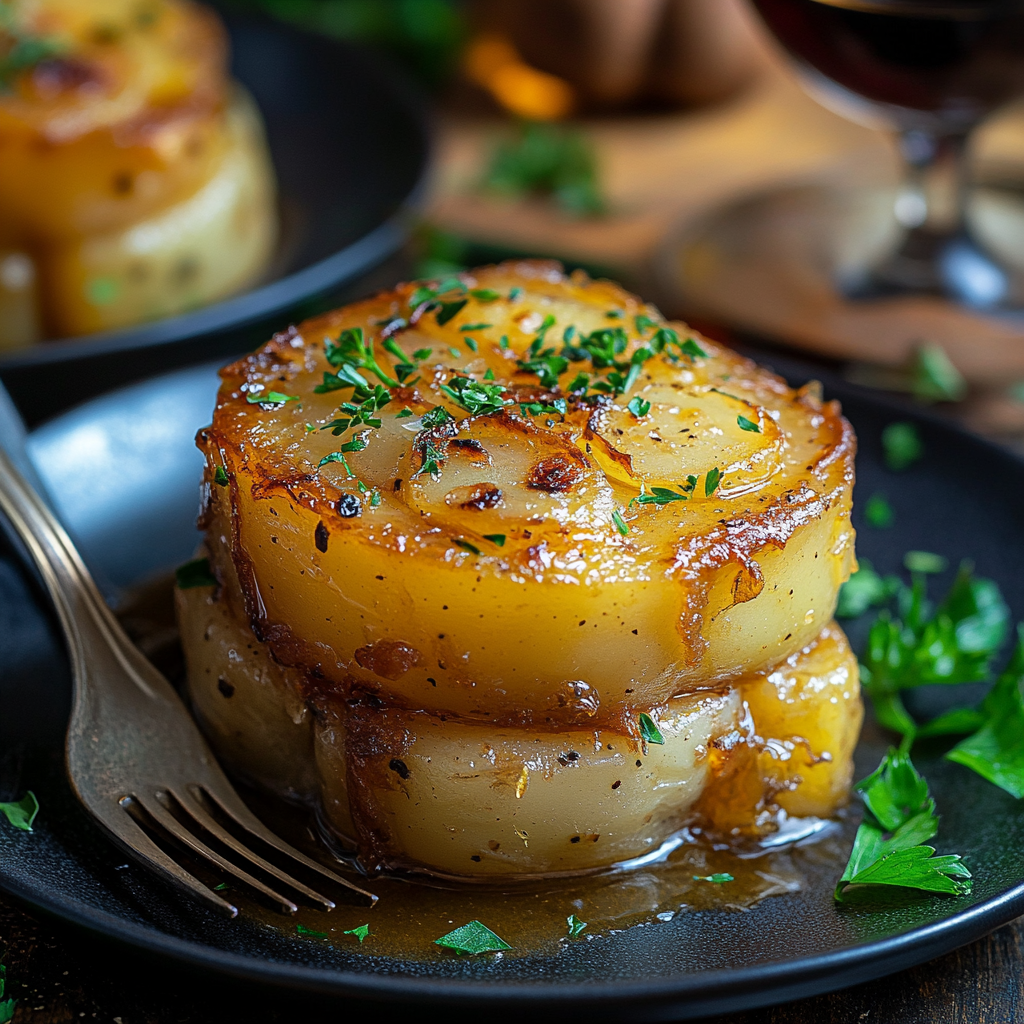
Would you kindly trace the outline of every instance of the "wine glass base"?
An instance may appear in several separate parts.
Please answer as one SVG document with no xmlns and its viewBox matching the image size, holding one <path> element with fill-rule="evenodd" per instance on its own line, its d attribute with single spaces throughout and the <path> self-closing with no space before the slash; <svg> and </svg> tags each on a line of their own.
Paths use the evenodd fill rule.
<svg viewBox="0 0 1024 1024">
<path fill-rule="evenodd" d="M 766 336 L 832 358 L 897 366 L 906 364 L 921 343 L 940 344 L 969 380 L 992 387 L 1024 378 L 1024 194 L 1005 189 L 978 189 L 972 200 L 970 234 L 940 241 L 945 248 L 936 261 L 907 251 L 905 233 L 893 217 L 894 189 L 811 184 L 792 186 L 743 198 L 680 226 L 666 241 L 657 263 L 663 301 L 668 312 Z"/>
</svg>

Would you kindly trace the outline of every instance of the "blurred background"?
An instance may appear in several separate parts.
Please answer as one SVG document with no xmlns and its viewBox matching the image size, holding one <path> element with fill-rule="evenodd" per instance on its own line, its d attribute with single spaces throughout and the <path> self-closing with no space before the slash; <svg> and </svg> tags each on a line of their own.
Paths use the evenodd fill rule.
<svg viewBox="0 0 1024 1024">
<path fill-rule="evenodd" d="M 23 408 L 45 379 L 49 396 L 29 417 L 42 419 L 79 398 L 161 369 L 244 350 L 294 319 L 407 276 L 431 276 L 516 255 L 547 256 L 618 280 L 719 339 L 762 350 L 799 352 L 853 380 L 938 405 L 973 429 L 1024 446 L 1024 330 L 1013 267 L 1024 264 L 1024 112 L 1015 73 L 964 115 L 972 87 L 943 78 L 944 98 L 908 101 L 890 74 L 880 95 L 799 44 L 793 19 L 814 0 L 753 4 L 732 0 L 223 0 L 230 40 L 195 42 L 210 26 L 192 25 L 192 55 L 166 58 L 191 79 L 189 135 L 137 144 L 139 165 L 111 178 L 122 193 L 101 199 L 79 184 L 105 156 L 68 152 L 63 171 L 26 160 L 0 171 L 0 375 Z M 74 23 L 69 0 L 6 0 L 0 38 L 0 146 L 36 129 L 70 150 L 80 144 L 69 108 L 86 118 L 90 60 L 110 75 L 126 73 L 110 53 L 153 27 L 117 28 L 128 0 L 92 0 L 89 24 Z M 874 287 L 908 245 L 964 243 L 962 228 L 935 228 L 968 181 L 971 244 L 958 282 Z M 945 0 L 960 50 L 881 54 L 919 78 L 978 54 L 993 67 L 1002 59 L 963 34 L 964 19 L 993 18 L 984 0 Z M 892 24 L 924 16 L 911 1 L 828 2 L 845 10 L 889 7 L 886 44 L 835 36 L 864 66 L 893 44 Z M 68 202 L 26 213 L 46 174 Z M 52 381 L 57 358 L 82 364 L 73 392 Z M 219 146 L 235 156 L 233 172 L 193 166 Z M 138 126 L 103 112 L 119 147 Z M 217 47 L 231 47 L 236 87 L 217 68 Z M 19 4 L 50 11 L 50 22 L 18 23 Z M 295 58 L 313 36 L 328 46 L 311 60 Z M 364 110 L 391 89 L 390 109 Z M 341 77 L 323 77 L 334 52 Z M 292 40 L 272 54 L 266 39 Z M 960 162 L 952 171 L 947 151 L 955 144 Z"/>
</svg>

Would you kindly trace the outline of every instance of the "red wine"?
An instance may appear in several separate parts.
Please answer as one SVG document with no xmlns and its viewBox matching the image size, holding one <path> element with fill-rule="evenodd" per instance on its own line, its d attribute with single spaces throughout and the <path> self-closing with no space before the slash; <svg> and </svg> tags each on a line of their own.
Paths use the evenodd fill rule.
<svg viewBox="0 0 1024 1024">
<path fill-rule="evenodd" d="M 793 55 L 834 82 L 867 99 L 912 109 L 951 114 L 964 121 L 976 118 L 1024 90 L 1024 2 L 1020 0 L 754 0 L 757 7 L 774 34 Z"/>
</svg>

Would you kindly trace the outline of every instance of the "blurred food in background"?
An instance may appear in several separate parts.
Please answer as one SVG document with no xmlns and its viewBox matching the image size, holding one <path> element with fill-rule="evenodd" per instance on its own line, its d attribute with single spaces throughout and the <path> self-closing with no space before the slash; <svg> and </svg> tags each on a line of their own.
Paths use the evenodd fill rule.
<svg viewBox="0 0 1024 1024">
<path fill-rule="evenodd" d="M 18 348 L 47 337 L 63 337 L 121 328 L 191 310 L 249 286 L 265 272 L 276 240 L 274 182 L 259 115 L 250 99 L 227 75 L 227 42 L 221 23 L 211 11 L 185 0 L 0 0 L 0 348 Z"/>
<path fill-rule="evenodd" d="M 520 63 L 568 84 L 572 107 L 588 110 L 620 109 L 640 105 L 692 106 L 716 101 L 738 92 L 756 74 L 760 50 L 754 30 L 740 0 L 476 0 L 471 6 L 472 17 L 483 33 L 476 45 L 490 45 L 493 72 L 473 75 L 507 107 L 526 116 L 538 116 L 526 110 L 516 110 L 515 98 L 509 99 L 510 62 L 495 60 L 494 40 L 503 40 L 522 56 Z M 520 91 L 530 88 L 520 81 Z"/>
</svg>

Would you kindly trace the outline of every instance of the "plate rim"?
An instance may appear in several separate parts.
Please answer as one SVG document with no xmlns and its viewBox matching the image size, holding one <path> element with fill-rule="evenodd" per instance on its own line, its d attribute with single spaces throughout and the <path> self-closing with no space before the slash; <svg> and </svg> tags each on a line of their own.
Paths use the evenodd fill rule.
<svg viewBox="0 0 1024 1024">
<path fill-rule="evenodd" d="M 36 910 L 140 954 L 168 958 L 180 967 L 196 969 L 276 991 L 395 1004 L 422 1001 L 432 1005 L 491 1006 L 508 998 L 536 1007 L 548 1004 L 578 1008 L 591 1006 L 616 1013 L 626 1009 L 681 1014 L 687 1018 L 749 1010 L 815 996 L 897 973 L 939 957 L 978 939 L 1024 914 L 1024 877 L 1014 885 L 933 922 L 829 952 L 746 967 L 726 967 L 657 979 L 603 981 L 588 977 L 585 982 L 413 977 L 267 960 L 180 938 L 152 926 L 130 921 L 84 903 L 49 898 L 45 890 L 5 874 L 0 865 L 0 891 Z M 908 400 L 844 380 L 837 374 L 777 348 L 754 350 L 741 342 L 734 347 L 787 380 L 820 379 L 828 392 L 871 403 L 895 416 L 916 420 L 985 449 L 1024 472 L 1024 458 L 1004 445 L 976 434 L 932 410 L 916 406 Z M 170 372 L 183 374 L 196 367 L 192 365 Z"/>
</svg>

